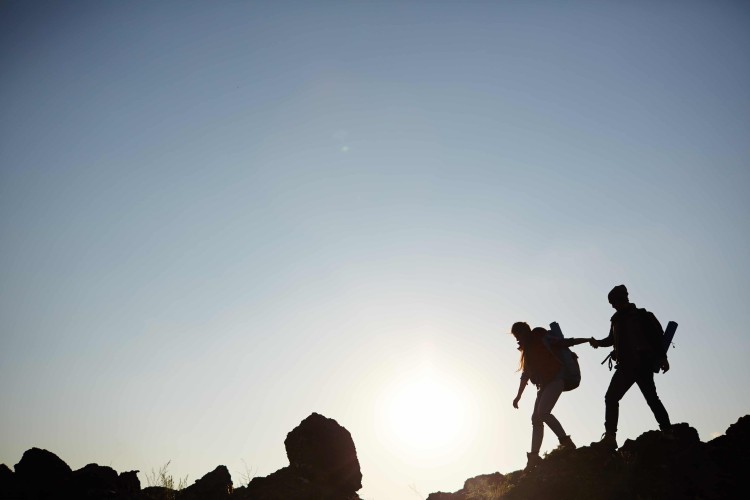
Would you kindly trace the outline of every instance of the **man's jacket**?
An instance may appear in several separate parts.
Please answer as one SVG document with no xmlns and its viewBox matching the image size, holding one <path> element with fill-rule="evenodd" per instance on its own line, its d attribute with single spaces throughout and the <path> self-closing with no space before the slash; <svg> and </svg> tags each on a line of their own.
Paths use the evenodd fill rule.
<svg viewBox="0 0 750 500">
<path fill-rule="evenodd" d="M 600 347 L 614 346 L 613 359 L 620 365 L 633 366 L 639 363 L 649 363 L 654 371 L 658 373 L 660 364 L 667 357 L 663 342 L 664 330 L 654 314 L 631 303 L 626 309 L 616 312 L 611 318 L 611 325 L 608 337 L 599 342 Z"/>
</svg>

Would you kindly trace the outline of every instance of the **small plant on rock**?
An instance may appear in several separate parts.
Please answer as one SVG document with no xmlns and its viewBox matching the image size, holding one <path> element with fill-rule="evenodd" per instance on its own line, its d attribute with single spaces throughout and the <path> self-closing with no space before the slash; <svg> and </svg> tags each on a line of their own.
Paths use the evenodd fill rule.
<svg viewBox="0 0 750 500">
<path fill-rule="evenodd" d="M 244 468 L 244 471 L 240 472 L 239 477 L 240 477 L 239 484 L 240 487 L 247 487 L 255 475 L 253 469 L 249 468 L 246 462 L 242 460 Z"/>
<path fill-rule="evenodd" d="M 184 478 L 178 478 L 176 485 L 175 480 L 172 474 L 168 470 L 171 460 L 170 460 L 156 471 L 152 468 L 151 472 L 146 474 L 146 480 L 149 487 L 166 488 L 164 500 L 174 500 L 176 496 L 176 492 L 185 489 L 188 484 L 188 478 L 187 474 Z"/>
</svg>

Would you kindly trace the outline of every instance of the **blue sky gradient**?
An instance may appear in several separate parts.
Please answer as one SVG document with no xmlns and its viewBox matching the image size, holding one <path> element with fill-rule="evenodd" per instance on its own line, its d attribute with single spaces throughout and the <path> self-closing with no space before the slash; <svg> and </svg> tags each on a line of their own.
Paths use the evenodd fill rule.
<svg viewBox="0 0 750 500">
<path fill-rule="evenodd" d="M 530 437 L 533 392 L 515 409 L 517 350 L 507 331 L 515 320 L 543 326 L 556 319 L 569 337 L 605 336 L 611 311 L 605 296 L 615 284 L 626 283 L 634 302 L 679 325 L 670 373 L 657 376 L 657 388 L 674 421 L 691 423 L 706 440 L 750 411 L 747 326 L 750 163 L 750 9 L 740 2 L 228 2 L 5 2 L 0 5 L 0 291 L 0 461 L 12 466 L 32 445 L 48 448 L 77 468 L 94 461 L 121 470 L 157 468 L 170 459 L 175 474 L 196 479 L 223 462 L 238 480 L 243 460 L 260 476 L 286 465 L 282 439 L 313 410 L 336 419 L 353 434 L 364 473 L 363 498 L 400 500 L 459 488 L 468 476 L 523 467 Z M 394 394 L 417 379 L 445 388 L 445 408 L 424 400 L 433 415 L 461 406 L 452 442 L 437 450 L 422 443 L 396 443 Z M 554 412 L 579 445 L 597 439 L 603 431 L 603 397 L 610 375 L 599 363 L 607 351 L 580 346 L 583 385 L 562 398 Z M 634 437 L 656 425 L 641 395 L 634 391 L 622 401 L 621 436 Z M 543 450 L 557 445 L 548 435 Z"/>
</svg>

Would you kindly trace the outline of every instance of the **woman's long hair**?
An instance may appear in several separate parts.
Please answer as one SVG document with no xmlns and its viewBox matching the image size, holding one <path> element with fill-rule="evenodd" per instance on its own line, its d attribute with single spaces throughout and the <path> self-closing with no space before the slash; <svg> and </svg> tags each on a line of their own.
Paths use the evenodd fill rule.
<svg viewBox="0 0 750 500">
<path fill-rule="evenodd" d="M 518 371 L 523 372 L 528 362 L 528 356 L 532 348 L 540 344 L 542 339 L 547 332 L 544 328 L 538 327 L 525 334 L 519 334 L 517 337 L 519 344 L 518 348 L 521 353 L 519 361 L 519 366 Z"/>
<path fill-rule="evenodd" d="M 521 353 L 519 362 L 518 371 L 522 372 L 524 368 L 524 351 L 530 336 L 531 329 L 527 322 L 517 322 L 512 325 L 511 331 L 518 343 L 518 349 Z"/>
<path fill-rule="evenodd" d="M 519 372 L 523 372 L 525 363 L 525 349 L 528 342 L 528 338 L 531 336 L 527 334 L 520 334 L 516 336 L 518 343 L 518 349 L 520 353 L 519 363 L 517 371 Z"/>
</svg>

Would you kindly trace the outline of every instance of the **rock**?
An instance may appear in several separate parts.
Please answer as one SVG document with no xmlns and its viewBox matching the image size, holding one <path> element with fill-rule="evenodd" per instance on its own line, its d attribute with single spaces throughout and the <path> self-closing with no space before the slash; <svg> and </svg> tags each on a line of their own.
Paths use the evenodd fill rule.
<svg viewBox="0 0 750 500">
<path fill-rule="evenodd" d="M 144 500 L 175 500 L 177 493 L 173 490 L 165 487 L 157 486 L 150 486 L 142 489 L 140 494 L 137 498 Z"/>
<path fill-rule="evenodd" d="M 426 500 L 460 500 L 490 498 L 496 498 L 503 489 L 505 481 L 505 476 L 498 472 L 482 475 L 466 480 L 462 489 L 454 493 L 449 493 L 439 492 L 430 494 Z"/>
<path fill-rule="evenodd" d="M 253 478 L 245 489 L 237 492 L 236 498 L 245 500 L 318 500 L 324 498 L 321 491 L 308 480 L 298 475 L 295 470 L 288 466 L 277 471 L 265 477 L 259 477 Z"/>
<path fill-rule="evenodd" d="M 362 476 L 353 440 L 349 432 L 332 419 L 313 413 L 288 434 L 285 440 L 285 445 L 290 465 L 264 477 L 256 477 L 232 498 L 259 500 L 349 500 L 360 499 L 356 493 L 361 487 Z"/>
<path fill-rule="evenodd" d="M 223 500 L 228 499 L 231 495 L 233 490 L 232 479 L 225 465 L 220 465 L 213 471 L 205 475 L 199 479 L 192 485 L 181 491 L 177 495 L 177 500 Z"/>
<path fill-rule="evenodd" d="M 73 474 L 71 468 L 55 454 L 39 448 L 32 448 L 24 453 L 19 463 L 14 466 L 18 485 L 27 498 L 35 499 L 53 495 L 57 496 L 61 492 L 66 492 Z"/>
<path fill-rule="evenodd" d="M 349 432 L 335 421 L 313 412 L 288 434 L 284 442 L 291 468 L 300 476 L 319 486 L 331 498 L 349 498 L 362 487 L 362 476 L 353 440 Z"/>
<path fill-rule="evenodd" d="M 482 475 L 469 479 L 465 481 L 463 490 L 467 492 L 470 497 L 472 496 L 477 497 L 483 494 L 486 496 L 490 496 L 495 491 L 502 487 L 505 481 L 504 475 L 496 471 L 495 473 Z"/>
<path fill-rule="evenodd" d="M 437 492 L 429 494 L 426 500 L 463 500 L 466 498 L 464 493 L 461 491 L 454 493 Z"/>
<path fill-rule="evenodd" d="M 750 464 L 746 451 L 750 445 L 750 417 L 743 417 L 728 429 L 726 435 L 707 443 L 701 442 L 696 430 L 685 423 L 676 424 L 673 429 L 674 439 L 669 439 L 658 431 L 648 431 L 634 440 L 628 440 L 615 452 L 599 446 L 584 447 L 569 451 L 555 450 L 546 455 L 540 465 L 530 471 L 515 471 L 504 476 L 500 474 L 481 476 L 466 481 L 463 489 L 453 493 L 433 493 L 428 500 L 467 500 L 471 498 L 485 498 L 559 500 L 587 498 L 628 499 L 638 498 L 705 499 L 733 498 L 735 492 L 744 490 L 744 476 Z"/>
<path fill-rule="evenodd" d="M 118 492 L 130 495 L 137 493 L 141 491 L 141 486 L 137 474 L 139 471 L 129 471 L 120 473 L 117 482 L 117 488 Z"/>
<path fill-rule="evenodd" d="M 20 493 L 15 475 L 11 469 L 6 464 L 0 464 L 0 500 L 11 499 L 15 499 L 20 497 Z"/>
<path fill-rule="evenodd" d="M 715 487 L 722 497 L 729 498 L 737 491 L 745 490 L 745 477 L 750 469 L 750 458 L 748 451 L 750 444 L 750 415 L 745 415 L 735 423 L 729 426 L 725 434 L 712 440 L 707 443 L 708 454 L 712 462 L 718 470 Z"/>
<path fill-rule="evenodd" d="M 725 434 L 730 439 L 734 441 L 738 446 L 747 447 L 750 443 L 750 415 L 746 415 L 738 419 L 739 420 L 734 424 L 730 425 Z"/>
<path fill-rule="evenodd" d="M 89 464 L 82 468 L 73 472 L 70 490 L 83 498 L 100 497 L 104 498 L 113 496 L 117 493 L 118 487 L 118 473 L 113 469 L 106 466 L 100 466 L 96 464 Z"/>
<path fill-rule="evenodd" d="M 707 474 L 709 465 L 705 460 L 705 445 L 700 441 L 697 431 L 685 423 L 673 425 L 675 440 L 666 440 L 660 431 L 650 431 L 643 434 L 635 440 L 626 440 L 618 453 L 623 457 L 634 495 L 638 497 L 647 496 L 661 498 L 710 498 L 705 482 L 708 478 Z"/>
</svg>

